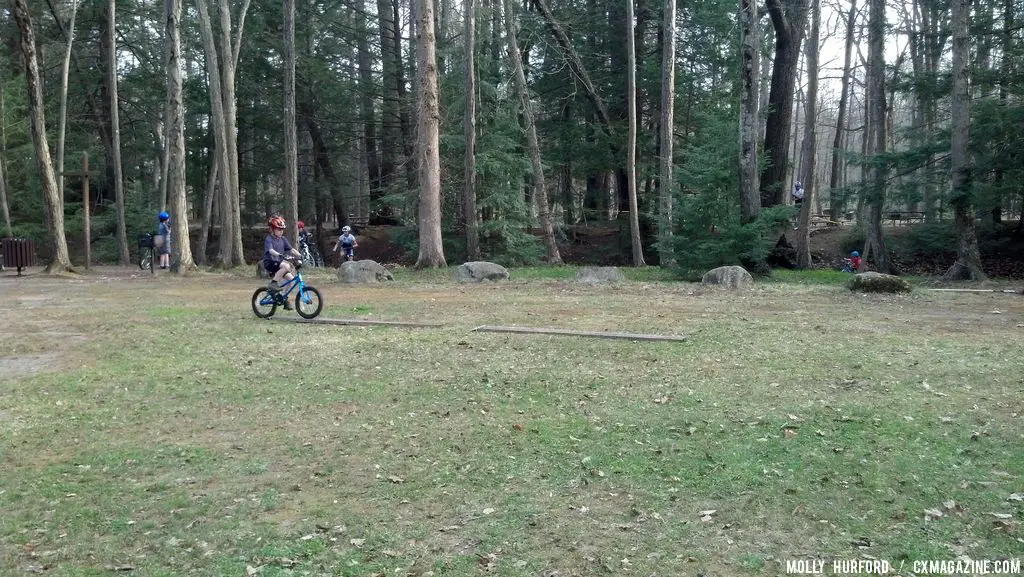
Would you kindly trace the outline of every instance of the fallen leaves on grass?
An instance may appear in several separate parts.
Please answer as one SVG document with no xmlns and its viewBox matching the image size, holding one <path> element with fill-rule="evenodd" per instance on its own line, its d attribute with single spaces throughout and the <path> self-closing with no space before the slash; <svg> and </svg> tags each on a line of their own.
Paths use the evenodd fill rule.
<svg viewBox="0 0 1024 577">
<path fill-rule="evenodd" d="M 490 571 L 496 569 L 497 567 L 499 556 L 501 551 L 499 550 L 485 555 L 477 554 L 479 564 L 484 571 Z"/>
</svg>

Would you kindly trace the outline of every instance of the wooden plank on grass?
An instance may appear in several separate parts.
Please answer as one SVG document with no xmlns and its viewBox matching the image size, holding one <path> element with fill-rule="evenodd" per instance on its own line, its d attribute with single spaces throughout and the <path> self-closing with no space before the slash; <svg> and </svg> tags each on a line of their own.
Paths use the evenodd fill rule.
<svg viewBox="0 0 1024 577">
<path fill-rule="evenodd" d="M 323 318 L 307 319 L 291 317 L 274 317 L 275 320 L 294 322 L 308 324 L 342 325 L 349 326 L 388 326 L 410 328 L 438 328 L 443 326 L 443 324 L 437 323 L 415 322 L 385 321 L 380 321 L 357 319 L 337 319 Z"/>
<path fill-rule="evenodd" d="M 968 289 L 946 288 L 934 288 L 929 290 L 939 292 L 967 292 L 990 293 L 1020 294 L 1024 294 L 1024 291 L 1020 291 L 1009 289 Z"/>
<path fill-rule="evenodd" d="M 589 337 L 596 338 L 654 341 L 666 341 L 685 342 L 687 337 L 680 336 L 611 332 L 578 331 L 566 329 L 505 326 L 485 326 L 475 327 L 472 332 L 489 332 L 556 335 Z"/>
</svg>

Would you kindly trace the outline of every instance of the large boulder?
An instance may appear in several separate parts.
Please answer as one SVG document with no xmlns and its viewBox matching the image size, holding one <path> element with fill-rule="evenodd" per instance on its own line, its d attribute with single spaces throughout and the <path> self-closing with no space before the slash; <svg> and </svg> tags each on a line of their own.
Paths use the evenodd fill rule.
<svg viewBox="0 0 1024 577">
<path fill-rule="evenodd" d="M 611 283 L 620 282 L 626 280 L 624 275 L 618 267 L 592 267 L 588 266 L 582 268 L 577 272 L 576 277 L 577 282 L 592 284 Z"/>
<path fill-rule="evenodd" d="M 732 289 L 743 289 L 748 288 L 753 285 L 753 277 L 747 270 L 740 266 L 724 266 L 713 269 L 704 274 L 701 281 L 702 285 L 707 285 L 720 286 Z"/>
<path fill-rule="evenodd" d="M 384 266 L 372 260 L 361 260 L 357 261 L 347 261 L 342 263 L 337 273 L 338 277 L 342 282 L 350 284 L 369 284 L 395 280 L 392 275 Z"/>
<path fill-rule="evenodd" d="M 865 272 L 854 275 L 847 283 L 847 287 L 852 291 L 859 292 L 891 293 L 908 292 L 911 290 L 911 286 L 905 280 L 900 277 L 876 272 Z"/>
<path fill-rule="evenodd" d="M 477 262 L 468 262 L 461 265 L 455 269 L 453 274 L 455 279 L 459 282 L 481 282 L 485 280 L 494 280 L 492 281 L 506 280 L 510 277 L 507 269 L 500 265 L 494 263 L 483 261 Z"/>
</svg>

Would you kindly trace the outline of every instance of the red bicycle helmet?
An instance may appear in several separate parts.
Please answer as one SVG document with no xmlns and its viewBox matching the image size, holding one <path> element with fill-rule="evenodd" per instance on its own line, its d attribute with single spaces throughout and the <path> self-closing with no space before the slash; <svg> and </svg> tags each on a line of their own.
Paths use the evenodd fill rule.
<svg viewBox="0 0 1024 577">
<path fill-rule="evenodd" d="M 286 221 L 282 217 L 278 216 L 273 216 L 268 221 L 268 225 L 271 229 L 275 229 L 286 230 Z"/>
<path fill-rule="evenodd" d="M 297 228 L 299 229 L 303 229 L 305 228 L 304 221 L 300 221 L 297 221 Z"/>
</svg>

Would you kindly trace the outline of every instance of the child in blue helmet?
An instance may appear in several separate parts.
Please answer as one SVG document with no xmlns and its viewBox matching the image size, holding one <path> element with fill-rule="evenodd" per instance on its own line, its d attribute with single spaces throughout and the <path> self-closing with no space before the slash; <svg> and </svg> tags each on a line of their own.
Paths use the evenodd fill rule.
<svg viewBox="0 0 1024 577">
<path fill-rule="evenodd" d="M 859 252 L 855 250 L 851 252 L 850 257 L 843 259 L 844 265 L 842 272 L 858 272 L 862 264 L 862 259 Z"/>
<path fill-rule="evenodd" d="M 160 269 L 168 269 L 170 265 L 171 243 L 171 232 L 169 222 L 170 216 L 168 212 L 163 211 L 158 214 L 159 223 L 158 234 L 163 240 L 159 241 Z"/>
</svg>

